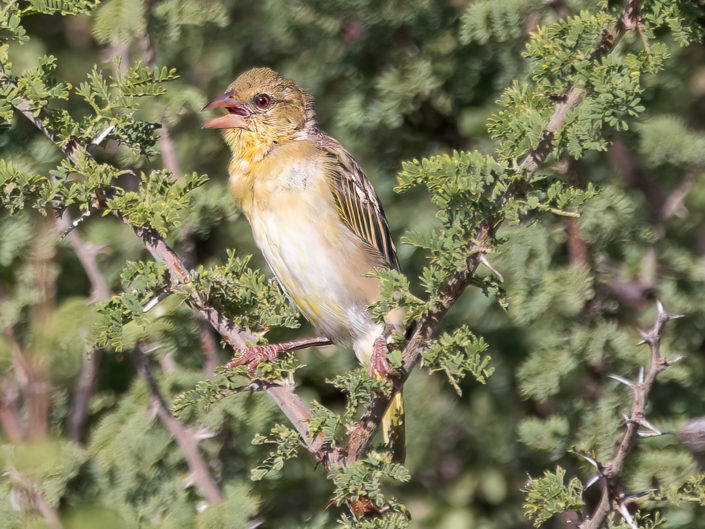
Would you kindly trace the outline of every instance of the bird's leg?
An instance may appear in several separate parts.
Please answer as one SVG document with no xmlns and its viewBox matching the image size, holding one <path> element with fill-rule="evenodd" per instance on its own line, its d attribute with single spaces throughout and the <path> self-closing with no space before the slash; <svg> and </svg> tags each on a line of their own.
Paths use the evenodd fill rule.
<svg viewBox="0 0 705 529">
<path fill-rule="evenodd" d="M 379 376 L 387 378 L 391 370 L 387 358 L 387 354 L 389 350 L 388 346 L 386 333 L 383 333 L 374 340 L 372 354 L 370 358 L 368 372 L 370 376 Z"/>
<path fill-rule="evenodd" d="M 316 337 L 314 338 L 305 338 L 274 344 L 270 344 L 250 347 L 241 351 L 239 355 L 225 365 L 228 370 L 240 365 L 246 365 L 250 374 L 254 373 L 258 364 L 263 361 L 274 361 L 281 353 L 314 346 L 331 345 L 332 341 L 326 337 Z"/>
</svg>

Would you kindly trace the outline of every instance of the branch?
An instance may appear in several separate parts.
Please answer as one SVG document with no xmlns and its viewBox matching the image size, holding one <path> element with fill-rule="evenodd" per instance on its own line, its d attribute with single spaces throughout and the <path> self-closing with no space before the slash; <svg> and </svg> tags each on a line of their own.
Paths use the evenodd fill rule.
<svg viewBox="0 0 705 529">
<path fill-rule="evenodd" d="M 193 482 L 197 484 L 208 501 L 213 504 L 222 503 L 223 497 L 209 469 L 198 448 L 198 441 L 195 435 L 190 431 L 177 419 L 170 413 L 169 406 L 162 395 L 149 366 L 142 346 L 139 346 L 135 354 L 135 362 L 137 371 L 145 380 L 152 395 L 153 404 L 162 423 L 171 433 L 179 446 L 188 464 Z"/>
<path fill-rule="evenodd" d="M 641 372 L 637 381 L 633 383 L 626 381 L 633 391 L 633 400 L 631 413 L 626 422 L 626 430 L 620 442 L 615 451 L 613 458 L 600 469 L 600 475 L 603 487 L 600 501 L 591 516 L 587 517 L 578 527 L 582 529 L 598 529 L 611 510 L 615 509 L 622 512 L 622 497 L 616 490 L 617 480 L 624 466 L 624 462 L 629 451 L 635 442 L 639 434 L 639 428 L 643 426 L 653 429 L 645 418 L 645 409 L 648 396 L 656 376 L 670 365 L 660 352 L 660 346 L 663 329 L 668 321 L 677 317 L 666 313 L 661 303 L 657 302 L 658 313 L 656 320 L 648 331 L 640 331 L 642 339 L 641 344 L 648 344 L 650 351 L 650 358 L 648 367 L 645 374 Z"/>
<path fill-rule="evenodd" d="M 25 422 L 24 426 L 19 429 L 26 438 L 45 438 L 49 429 L 49 393 L 50 387 L 44 367 L 39 364 L 35 355 L 23 347 L 16 335 L 12 325 L 8 325 L 2 330 L 10 343 L 13 370 L 20 392 L 23 397 L 25 414 L 20 415 L 15 407 L 11 407 L 4 410 L 16 414 L 10 420 L 23 418 Z M 15 405 L 19 399 L 10 392 L 8 405 Z M 17 427 L 11 423 L 3 425 L 12 428 Z"/>
<path fill-rule="evenodd" d="M 186 429 L 170 412 L 167 404 L 161 394 L 142 352 L 137 352 L 137 370 L 145 379 L 152 393 L 154 404 L 161 421 L 172 434 L 180 447 L 189 466 L 194 482 L 198 484 L 209 503 L 221 503 L 223 498 L 209 470 L 198 449 L 198 442 L 193 434 Z M 87 416 L 90 399 L 94 391 L 97 374 L 103 351 L 97 349 L 85 358 L 74 394 L 74 403 L 70 419 L 72 437 L 77 440 L 81 438 L 83 429 Z M 81 239 L 77 232 L 70 230 L 73 224 L 65 210 L 61 217 L 55 220 L 59 232 L 68 233 L 68 238 L 90 282 L 93 301 L 102 301 L 109 298 L 110 290 L 97 265 L 95 258 L 96 252 Z"/>
<path fill-rule="evenodd" d="M 478 229 L 476 237 L 469 248 L 466 268 L 453 275 L 440 295 L 441 301 L 436 308 L 425 313 L 419 321 L 414 325 L 411 336 L 402 350 L 403 366 L 402 373 L 393 382 L 393 394 L 399 391 L 418 361 L 421 354 L 441 320 L 459 297 L 473 278 L 489 243 L 502 221 L 499 212 L 509 199 L 520 194 L 518 186 L 512 183 L 496 202 L 495 213 L 487 218 Z M 526 155 L 520 165 L 528 176 L 534 173 L 552 151 L 554 138 L 563 126 L 569 112 L 575 108 L 581 99 L 584 91 L 582 87 L 573 86 L 559 99 L 536 147 Z M 361 418 L 351 431 L 339 464 L 350 465 L 361 457 L 372 438 L 384 412 L 388 406 L 392 395 L 377 395 Z M 607 29 L 592 54 L 593 61 L 599 61 L 613 50 L 626 31 L 638 27 L 640 0 L 628 0 L 616 23 Z"/>
<path fill-rule="evenodd" d="M 83 437 L 84 426 L 88 417 L 90 400 L 95 390 L 98 373 L 103 354 L 102 349 L 95 349 L 88 354 L 84 355 L 81 371 L 75 385 L 73 403 L 69 420 L 69 426 L 71 437 L 79 443 Z M 61 216 L 55 219 L 55 225 L 58 232 L 66 235 L 89 280 L 91 287 L 91 299 L 95 302 L 104 301 L 110 297 L 110 290 L 97 265 L 96 258 L 97 250 L 82 239 L 77 232 L 73 230 L 74 225 L 69 216 L 68 211 L 64 211 Z"/>
<path fill-rule="evenodd" d="M 38 511 L 51 529 L 62 529 L 63 527 L 58 514 L 56 510 L 48 504 L 42 493 L 36 485 L 22 476 L 15 468 L 10 467 L 8 473 L 13 483 L 23 490 L 29 498 L 32 507 Z"/>
<path fill-rule="evenodd" d="M 19 398 L 19 391 L 13 381 L 7 377 L 1 382 L 0 397 L 0 424 L 9 441 L 16 444 L 21 442 L 24 436 L 24 432 L 20 418 L 20 413 L 18 404 Z"/>
</svg>

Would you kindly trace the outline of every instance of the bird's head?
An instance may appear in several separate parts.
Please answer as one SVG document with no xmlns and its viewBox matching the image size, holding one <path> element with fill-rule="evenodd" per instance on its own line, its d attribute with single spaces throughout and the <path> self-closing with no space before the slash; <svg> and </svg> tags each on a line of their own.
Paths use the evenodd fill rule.
<svg viewBox="0 0 705 529">
<path fill-rule="evenodd" d="M 202 128 L 223 129 L 224 138 L 234 151 L 244 134 L 249 141 L 255 141 L 267 144 L 282 142 L 294 136 L 299 132 L 315 125 L 315 116 L 312 97 L 297 86 L 295 82 L 283 77 L 270 68 L 253 68 L 242 73 L 234 82 L 230 84 L 225 92 L 208 103 L 203 109 L 222 108 L 227 109 L 227 114 L 215 118 L 207 122 Z"/>
</svg>

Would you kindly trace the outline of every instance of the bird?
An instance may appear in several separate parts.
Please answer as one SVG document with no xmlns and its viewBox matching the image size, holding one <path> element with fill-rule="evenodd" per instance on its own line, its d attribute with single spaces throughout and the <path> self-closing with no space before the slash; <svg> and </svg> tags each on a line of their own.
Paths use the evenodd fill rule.
<svg viewBox="0 0 705 529">
<path fill-rule="evenodd" d="M 379 199 L 370 181 L 352 155 L 336 140 L 322 131 L 317 122 L 313 97 L 293 81 L 266 67 L 256 67 L 243 72 L 227 87 L 226 91 L 206 104 L 203 109 L 224 108 L 228 113 L 209 120 L 202 128 L 219 130 L 232 155 L 229 164 L 229 191 L 249 222 L 255 242 L 282 289 L 313 327 L 336 344 L 351 343 L 358 359 L 367 366 L 371 376 L 389 377 L 388 342 L 392 330 L 403 331 L 405 311 L 401 308 L 390 311 L 381 324 L 374 320 L 366 307 L 380 299 L 380 279 L 369 273 L 376 269 L 400 269 L 388 222 Z M 382 419 L 383 439 L 390 446 L 395 461 L 404 459 L 404 417 L 401 393 L 397 391 Z M 274 345 L 249 347 L 230 363 L 252 366 L 263 360 L 272 359 L 287 347 Z"/>
</svg>

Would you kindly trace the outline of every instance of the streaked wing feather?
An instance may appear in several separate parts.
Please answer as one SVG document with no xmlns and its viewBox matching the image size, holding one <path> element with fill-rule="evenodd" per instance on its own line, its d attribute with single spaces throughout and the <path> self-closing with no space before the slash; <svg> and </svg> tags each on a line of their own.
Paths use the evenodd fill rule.
<svg viewBox="0 0 705 529">
<path fill-rule="evenodd" d="M 366 175 L 348 152 L 335 140 L 321 134 L 320 145 L 328 160 L 326 177 L 328 177 L 332 193 L 339 216 L 347 226 L 369 246 L 370 250 L 378 254 L 382 264 L 395 269 L 399 268 L 396 252 L 391 236 L 388 223 L 378 197 Z"/>
</svg>

